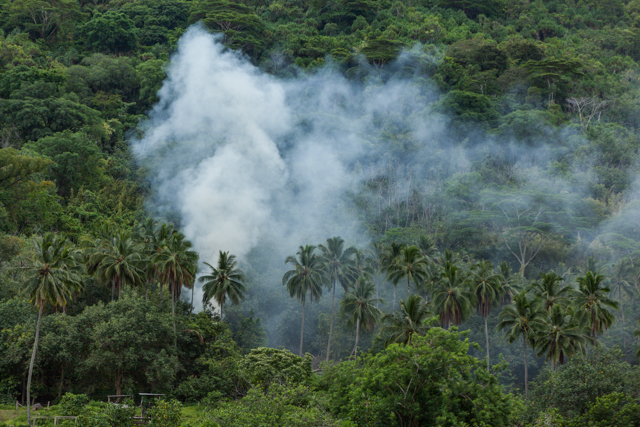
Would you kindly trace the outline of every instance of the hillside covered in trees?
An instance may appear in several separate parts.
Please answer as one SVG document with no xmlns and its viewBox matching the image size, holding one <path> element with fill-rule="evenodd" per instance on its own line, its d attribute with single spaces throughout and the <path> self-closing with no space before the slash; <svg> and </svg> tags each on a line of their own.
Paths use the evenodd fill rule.
<svg viewBox="0 0 640 427">
<path fill-rule="evenodd" d="M 0 0 L 0 404 L 54 403 L 54 413 L 79 416 L 81 426 L 133 425 L 128 408 L 96 403 L 113 394 L 162 393 L 165 400 L 151 412 L 154 426 L 640 426 L 640 200 L 640 2 L 633 0 L 410 0 L 245 0 Z"/>
</svg>

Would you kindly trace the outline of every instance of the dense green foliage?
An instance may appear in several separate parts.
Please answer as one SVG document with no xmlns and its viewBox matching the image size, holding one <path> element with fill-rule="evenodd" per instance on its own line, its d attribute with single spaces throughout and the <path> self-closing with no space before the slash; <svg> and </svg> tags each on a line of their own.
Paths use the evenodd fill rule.
<svg viewBox="0 0 640 427">
<path fill-rule="evenodd" d="M 150 412 L 159 425 L 180 426 L 180 402 L 204 406 L 193 426 L 509 425 L 640 426 L 637 357 L 640 233 L 636 182 L 640 157 L 640 3 L 636 0 L 408 0 L 94 0 L 0 0 L 0 401 L 51 400 L 86 426 L 126 425 L 132 414 L 126 408 L 86 403 L 112 393 L 162 392 L 168 397 Z M 369 149 L 354 170 L 386 158 L 384 165 L 339 201 L 350 206 L 370 247 L 352 247 L 350 237 L 293 243 L 299 252 L 279 259 L 268 241 L 242 261 L 222 250 L 218 259 L 201 259 L 180 229 L 179 213 L 143 209 L 154 194 L 152 164 L 137 165 L 127 141 L 156 102 L 170 56 L 188 25 L 198 22 L 266 73 L 291 80 L 330 67 L 358 87 L 370 88 L 405 78 L 418 104 L 375 118 L 362 133 Z M 193 310 L 199 262 L 205 285 L 204 311 Z M 431 134 L 415 126 L 427 116 L 447 123 Z M 148 220 L 148 216 L 163 216 L 164 224 Z M 434 140 L 424 154 L 424 139 Z"/>
</svg>

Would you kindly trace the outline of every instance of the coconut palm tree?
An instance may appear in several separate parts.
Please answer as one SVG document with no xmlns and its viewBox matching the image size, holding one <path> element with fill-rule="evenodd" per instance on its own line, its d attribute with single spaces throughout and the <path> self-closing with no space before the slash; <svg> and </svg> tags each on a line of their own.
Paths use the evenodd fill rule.
<svg viewBox="0 0 640 427">
<path fill-rule="evenodd" d="M 614 320 L 614 316 L 607 308 L 618 309 L 618 303 L 609 298 L 610 289 L 604 285 L 605 277 L 592 271 L 587 271 L 585 275 L 577 278 L 578 288 L 574 293 L 574 304 L 579 313 L 586 317 L 590 330 L 590 335 L 593 341 L 596 342 L 596 335 L 609 328 L 612 324 Z"/>
<path fill-rule="evenodd" d="M 560 284 L 564 279 L 552 271 L 547 273 L 541 274 L 541 279 L 531 284 L 527 290 L 531 290 L 538 299 L 544 310 L 550 313 L 552 309 L 555 305 L 566 306 L 569 302 L 572 288 L 568 286 L 564 287 Z"/>
<path fill-rule="evenodd" d="M 525 393 L 528 398 L 528 372 L 527 349 L 527 343 L 533 347 L 535 343 L 533 338 L 536 331 L 543 327 L 545 316 L 545 312 L 540 311 L 537 302 L 528 299 L 526 289 L 513 296 L 513 302 L 503 308 L 499 316 L 499 322 L 496 328 L 499 330 L 507 330 L 506 338 L 510 345 L 522 336 L 525 374 Z"/>
<path fill-rule="evenodd" d="M 393 343 L 411 344 L 413 335 L 424 335 L 430 326 L 427 322 L 430 316 L 431 312 L 429 304 L 421 297 L 415 294 L 410 296 L 406 302 L 403 300 L 400 301 L 400 311 L 385 315 L 382 320 L 384 325 L 380 335 L 387 336 L 385 343 L 385 347 Z"/>
<path fill-rule="evenodd" d="M 634 330 L 633 335 L 634 336 L 640 337 L 640 318 L 638 321 L 638 328 Z M 636 352 L 636 357 L 640 358 L 640 345 L 639 345 Z"/>
<path fill-rule="evenodd" d="M 500 277 L 501 285 L 503 292 L 501 296 L 500 304 L 503 306 L 510 303 L 514 295 L 520 291 L 520 281 L 523 277 L 518 274 L 514 274 L 512 268 L 506 261 L 502 261 L 497 268 L 497 272 Z"/>
<path fill-rule="evenodd" d="M 565 362 L 565 357 L 569 358 L 578 353 L 585 353 L 586 349 L 586 345 L 592 341 L 576 317 L 571 307 L 563 307 L 559 305 L 554 305 L 539 328 L 536 332 L 534 337 L 538 357 L 545 355 L 545 360 L 551 360 L 553 368 L 556 369 Z"/>
<path fill-rule="evenodd" d="M 470 281 L 472 292 L 475 296 L 477 313 L 484 318 L 487 359 L 487 363 L 490 364 L 490 350 L 488 328 L 488 318 L 492 305 L 499 302 L 504 291 L 501 285 L 501 279 L 500 275 L 494 272 L 492 264 L 488 261 L 481 261 L 472 268 Z"/>
<path fill-rule="evenodd" d="M 102 283 L 111 284 L 113 302 L 115 291 L 121 297 L 122 287 L 128 285 L 132 287 L 145 283 L 145 276 L 144 265 L 147 261 L 144 256 L 144 248 L 133 240 L 130 233 L 122 230 L 112 232 L 114 233 L 109 238 L 101 237 L 96 240 L 96 244 L 91 250 L 88 258 L 87 269 L 90 274 L 94 274 Z"/>
<path fill-rule="evenodd" d="M 416 246 L 419 248 L 421 256 L 424 258 L 427 263 L 432 263 L 436 262 L 439 258 L 439 253 L 437 247 L 429 237 L 425 235 L 419 236 L 418 242 Z"/>
<path fill-rule="evenodd" d="M 373 271 L 373 276 L 375 284 L 376 290 L 376 298 L 379 299 L 379 287 L 381 279 L 381 275 L 383 271 L 383 260 L 384 248 L 383 244 L 379 242 L 374 242 L 376 243 L 372 243 L 367 255 L 368 256 L 370 265 Z M 379 308 L 378 302 L 375 307 Z"/>
<path fill-rule="evenodd" d="M 467 278 L 459 272 L 458 267 L 447 261 L 441 274 L 440 280 L 435 284 L 433 292 L 433 305 L 439 314 L 442 324 L 448 329 L 452 324 L 459 325 L 468 317 L 475 302 L 474 294 L 469 290 Z"/>
<path fill-rule="evenodd" d="M 160 249 L 158 253 L 154 255 L 153 262 L 157 264 L 160 282 L 167 285 L 171 295 L 172 301 L 172 315 L 174 322 L 174 333 L 176 333 L 176 344 L 177 342 L 177 333 L 175 317 L 175 305 L 176 299 L 179 299 L 182 287 L 191 288 L 194 284 L 196 274 L 198 265 L 198 255 L 196 251 L 191 250 L 192 246 L 191 242 L 187 240 L 183 234 L 179 232 L 175 232 L 166 238 L 165 244 Z"/>
<path fill-rule="evenodd" d="M 381 311 L 376 307 L 376 303 L 379 303 L 378 299 L 374 297 L 375 286 L 370 283 L 368 277 L 362 275 L 357 281 L 358 284 L 353 291 L 346 294 L 341 302 L 342 310 L 356 326 L 356 334 L 354 350 L 355 358 L 357 362 L 357 350 L 359 339 L 361 325 L 364 330 L 373 331 L 374 327 L 379 321 L 382 315 Z"/>
<path fill-rule="evenodd" d="M 327 238 L 326 245 L 319 245 L 318 247 L 322 252 L 321 260 L 323 264 L 324 274 L 325 278 L 330 290 L 332 290 L 332 300 L 330 322 L 330 327 L 326 357 L 326 361 L 329 361 L 334 319 L 335 293 L 336 284 L 340 283 L 346 291 L 348 288 L 349 278 L 353 276 L 353 269 L 354 265 L 353 258 L 356 249 L 352 247 L 344 249 L 344 240 L 340 237 Z"/>
<path fill-rule="evenodd" d="M 27 414 L 29 426 L 31 423 L 31 408 L 30 389 L 34 363 L 37 351 L 42 314 L 46 304 L 65 307 L 74 293 L 79 293 L 83 288 L 81 280 L 82 265 L 79 261 L 79 254 L 66 239 L 64 235 L 56 235 L 52 233 L 47 233 L 40 239 L 34 239 L 34 256 L 30 264 L 25 271 L 23 293 L 28 295 L 29 301 L 39 309 L 34 344 L 28 372 L 27 389 Z"/>
<path fill-rule="evenodd" d="M 391 281 L 397 283 L 406 277 L 407 283 L 407 299 L 410 295 L 410 285 L 413 280 L 417 287 L 420 285 L 424 285 L 428 278 L 427 263 L 420 253 L 420 249 L 416 246 L 409 246 L 402 249 L 400 255 L 396 260 L 395 266 L 393 267 L 388 276 Z"/>
<path fill-rule="evenodd" d="M 625 319 L 623 305 L 625 298 L 630 298 L 634 296 L 634 287 L 630 282 L 632 279 L 632 269 L 630 260 L 628 258 L 624 258 L 617 263 L 612 265 L 610 269 L 609 284 L 610 282 L 611 295 L 615 297 L 619 303 L 620 307 L 619 310 L 621 314 L 623 324 L 625 323 Z"/>
<path fill-rule="evenodd" d="M 367 255 L 366 251 L 359 249 L 355 249 L 353 253 L 353 264 L 352 271 L 350 275 L 350 282 L 354 283 L 356 289 L 359 285 L 360 278 L 365 277 L 363 278 L 368 279 L 373 276 L 374 272 L 371 259 Z"/>
<path fill-rule="evenodd" d="M 393 292 L 393 299 L 392 310 L 395 311 L 396 289 L 398 282 L 390 279 L 390 275 L 392 275 L 397 267 L 400 256 L 405 245 L 392 242 L 385 250 L 382 256 L 382 270 L 385 272 L 387 280 L 391 280 L 394 287 Z"/>
<path fill-rule="evenodd" d="M 293 269 L 286 272 L 283 277 L 282 282 L 287 289 L 291 297 L 295 297 L 302 302 L 302 318 L 299 355 L 302 357 L 304 331 L 305 307 L 307 292 L 310 296 L 310 302 L 313 303 L 314 296 L 318 302 L 322 294 L 323 276 L 323 260 L 315 254 L 315 246 L 307 245 L 304 247 L 300 246 L 296 256 L 290 256 L 286 258 L 285 264 L 292 264 Z"/>
<path fill-rule="evenodd" d="M 222 310 L 224 304 L 228 298 L 233 304 L 238 305 L 241 299 L 244 300 L 244 295 L 246 288 L 244 284 L 245 278 L 243 271 L 237 268 L 237 264 L 236 257 L 228 252 L 219 251 L 219 259 L 218 257 L 217 268 L 206 262 L 203 263 L 211 269 L 210 274 L 202 276 L 197 281 L 204 283 L 203 290 L 203 306 L 213 298 L 220 308 L 220 316 L 222 319 Z"/>
</svg>

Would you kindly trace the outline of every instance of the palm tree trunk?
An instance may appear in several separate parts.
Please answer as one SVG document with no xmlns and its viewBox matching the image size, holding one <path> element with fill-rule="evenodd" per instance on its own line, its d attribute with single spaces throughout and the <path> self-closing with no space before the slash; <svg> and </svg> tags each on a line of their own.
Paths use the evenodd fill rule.
<svg viewBox="0 0 640 427">
<path fill-rule="evenodd" d="M 305 302 L 306 296 L 305 296 L 302 301 L 302 315 L 301 330 L 300 341 L 299 356 L 302 357 L 303 343 L 304 328 L 305 312 Z"/>
<path fill-rule="evenodd" d="M 175 314 L 175 284 L 174 286 L 170 288 L 171 295 L 172 299 L 172 315 L 173 319 L 174 335 L 174 343 L 177 351 L 177 332 Z"/>
<path fill-rule="evenodd" d="M 31 425 L 31 410 L 30 389 L 35 358 L 38 344 L 40 328 L 41 320 L 42 315 L 44 306 L 44 302 L 41 301 L 38 319 L 37 321 L 35 338 L 34 343 L 29 369 L 27 384 L 27 391 L 26 389 L 27 397 L 27 410 L 28 424 Z"/>
<path fill-rule="evenodd" d="M 486 314 L 484 317 L 485 328 L 486 344 L 486 348 L 487 358 L 488 368 L 490 365 L 490 354 L 489 343 L 488 324 L 488 317 Z"/>
<path fill-rule="evenodd" d="M 379 295 L 378 291 L 379 287 L 378 283 L 379 281 L 379 273 L 376 273 L 376 278 L 375 282 L 376 290 L 376 299 L 379 300 Z M 379 308 L 379 301 L 377 301 L 376 304 L 376 308 Z"/>
<path fill-rule="evenodd" d="M 115 279 L 113 279 L 112 282 L 112 296 L 111 300 L 112 302 L 114 301 L 115 293 Z"/>
<path fill-rule="evenodd" d="M 147 281 L 146 280 L 145 293 L 145 301 L 148 301 L 149 282 Z"/>
<path fill-rule="evenodd" d="M 394 284 L 393 293 L 393 302 L 392 311 L 395 311 L 396 295 L 396 287 Z"/>
<path fill-rule="evenodd" d="M 407 279 L 408 286 L 407 289 L 407 301 L 408 301 L 410 294 L 410 277 L 408 274 Z"/>
<path fill-rule="evenodd" d="M 191 304 L 190 317 L 191 317 L 194 306 L 194 292 L 195 284 L 196 283 L 192 284 L 192 295 Z"/>
<path fill-rule="evenodd" d="M 355 356 L 355 360 L 357 363 L 357 347 L 358 349 L 359 334 L 360 320 L 361 319 L 357 318 L 356 333 L 356 337 L 354 350 Z"/>
<path fill-rule="evenodd" d="M 333 328 L 334 312 L 335 290 L 335 281 L 332 282 L 333 286 L 332 307 L 331 312 L 330 327 L 326 357 L 326 360 L 328 363 L 329 359 L 330 352 L 332 333 Z"/>
<path fill-rule="evenodd" d="M 525 377 L 525 394 L 528 399 L 528 369 L 527 354 L 526 339 L 526 335 L 523 334 L 523 339 L 524 357 Z"/>
</svg>

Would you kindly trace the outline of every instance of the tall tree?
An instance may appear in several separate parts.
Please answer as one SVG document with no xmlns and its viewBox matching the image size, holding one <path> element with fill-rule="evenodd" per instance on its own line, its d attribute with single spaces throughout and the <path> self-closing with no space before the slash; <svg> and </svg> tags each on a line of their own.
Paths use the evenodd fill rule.
<svg viewBox="0 0 640 427">
<path fill-rule="evenodd" d="M 108 238 L 102 237 L 96 240 L 97 247 L 94 247 L 91 253 L 87 264 L 89 273 L 94 274 L 102 282 L 106 284 L 111 284 L 112 290 L 112 302 L 114 299 L 114 295 L 116 290 L 120 298 L 123 285 L 128 285 L 134 287 L 145 282 L 144 265 L 147 261 L 143 256 L 143 252 L 144 248 L 133 240 L 128 232 L 121 230 L 114 230 Z"/>
<path fill-rule="evenodd" d="M 475 302 L 473 293 L 469 291 L 467 278 L 459 272 L 459 268 L 447 261 L 441 274 L 440 280 L 436 284 L 433 293 L 433 305 L 439 314 L 442 325 L 448 329 L 452 323 L 459 326 L 469 315 Z"/>
<path fill-rule="evenodd" d="M 305 245 L 304 247 L 300 246 L 296 256 L 290 256 L 286 258 L 285 264 L 291 264 L 294 268 L 286 272 L 283 277 L 282 282 L 287 289 L 291 297 L 296 297 L 302 304 L 302 316 L 300 342 L 299 355 L 302 356 L 304 331 L 305 311 L 305 307 L 307 292 L 310 296 L 310 302 L 313 303 L 313 299 L 319 300 L 322 294 L 322 290 L 323 260 L 315 254 L 316 247 L 312 245 Z"/>
<path fill-rule="evenodd" d="M 380 335 L 386 336 L 385 347 L 393 343 L 411 344 L 413 335 L 424 335 L 430 326 L 427 322 L 431 312 L 429 304 L 421 297 L 415 294 L 410 296 L 406 302 L 403 300 L 400 301 L 400 310 L 386 315 L 382 319 L 384 325 Z"/>
<path fill-rule="evenodd" d="M 519 292 L 519 282 L 522 277 L 518 274 L 514 274 L 512 268 L 506 261 L 502 261 L 497 268 L 497 272 L 500 276 L 501 286 L 503 290 L 500 301 L 501 305 L 509 304 L 515 294 Z"/>
<path fill-rule="evenodd" d="M 420 250 L 417 246 L 409 246 L 402 249 L 400 255 L 396 260 L 396 265 L 389 274 L 390 281 L 398 283 L 398 282 L 406 277 L 407 283 L 407 299 L 410 295 L 410 285 L 412 281 L 416 284 L 416 286 L 424 285 L 428 278 L 427 264 L 425 259 L 422 256 Z"/>
<path fill-rule="evenodd" d="M 237 264 L 236 257 L 220 250 L 217 267 L 213 267 L 210 263 L 204 262 L 211 270 L 210 274 L 201 276 L 197 281 L 204 283 L 203 290 L 203 306 L 213 298 L 220 307 L 220 314 L 222 319 L 222 310 L 227 298 L 231 300 L 233 304 L 238 305 L 241 299 L 243 300 L 246 289 L 244 284 L 245 278 L 243 271 L 237 268 Z"/>
<path fill-rule="evenodd" d="M 368 255 L 370 262 L 371 267 L 373 271 L 373 276 L 375 284 L 376 292 L 376 298 L 379 298 L 379 288 L 381 279 L 381 275 L 383 271 L 383 263 L 384 247 L 382 243 L 378 242 L 373 242 L 369 250 Z M 375 306 L 379 308 L 378 302 Z"/>
<path fill-rule="evenodd" d="M 340 237 L 334 237 L 327 239 L 326 245 L 318 245 L 322 253 L 321 259 L 323 264 L 325 278 L 330 290 L 332 290 L 332 299 L 330 323 L 330 328 L 327 347 L 326 360 L 329 361 L 334 319 L 335 293 L 336 283 L 342 284 L 343 288 L 347 291 L 349 279 L 353 274 L 353 266 L 354 268 L 353 256 L 355 252 L 355 248 L 351 247 L 344 249 L 344 240 Z"/>
<path fill-rule="evenodd" d="M 625 318 L 623 305 L 625 298 L 630 298 L 635 294 L 634 287 L 630 282 L 632 279 L 632 267 L 629 258 L 624 258 L 611 266 L 610 271 L 609 284 L 610 282 L 611 295 L 616 298 L 619 304 L 619 309 L 622 319 L 622 323 L 625 324 Z"/>
<path fill-rule="evenodd" d="M 537 353 L 538 358 L 545 354 L 545 360 L 551 360 L 554 369 L 565 363 L 565 357 L 569 358 L 578 353 L 584 353 L 586 350 L 586 345 L 591 341 L 589 336 L 585 331 L 570 306 L 566 308 L 559 305 L 554 305 L 537 331 L 534 338 L 536 343 Z"/>
<path fill-rule="evenodd" d="M 382 268 L 386 275 L 387 279 L 391 281 L 394 287 L 393 292 L 393 299 L 392 310 L 396 311 L 395 310 L 396 292 L 396 288 L 399 281 L 394 281 L 390 279 L 390 275 L 394 272 L 397 267 L 400 256 L 405 245 L 392 242 L 385 250 L 382 256 Z"/>
<path fill-rule="evenodd" d="M 587 271 L 585 275 L 577 278 L 578 288 L 574 293 L 574 303 L 579 313 L 586 316 L 590 329 L 590 336 L 595 343 L 596 335 L 609 328 L 612 324 L 614 320 L 614 316 L 607 308 L 618 309 L 618 303 L 609 298 L 610 289 L 604 285 L 605 277 L 595 272 Z"/>
<path fill-rule="evenodd" d="M 365 330 L 373 331 L 374 327 L 380 320 L 382 313 L 376 306 L 378 299 L 374 297 L 375 288 L 366 276 L 361 276 L 358 280 L 358 284 L 352 292 L 347 293 L 341 302 L 343 311 L 356 326 L 356 335 L 354 348 L 355 360 L 357 360 L 357 351 L 361 327 Z"/>
<path fill-rule="evenodd" d="M 519 294 L 515 294 L 513 298 L 513 303 L 504 307 L 499 316 L 498 330 L 507 330 L 506 336 L 509 344 L 514 342 L 521 337 L 523 341 L 524 367 L 525 371 L 525 393 L 528 398 L 528 373 L 527 346 L 528 342 L 532 347 L 536 344 L 533 339 L 536 331 L 542 327 L 544 323 L 545 313 L 540 311 L 536 302 L 528 299 L 526 290 L 522 290 Z"/>
<path fill-rule="evenodd" d="M 366 251 L 359 249 L 355 249 L 353 253 L 353 265 L 350 280 L 354 285 L 356 289 L 359 285 L 361 277 L 362 278 L 368 279 L 372 277 L 374 271 L 371 258 L 367 256 Z"/>
<path fill-rule="evenodd" d="M 538 298 L 541 305 L 544 310 L 550 313 L 553 307 L 557 305 L 566 306 L 570 300 L 571 287 L 564 287 L 560 284 L 564 279 L 552 271 L 550 272 L 541 274 L 541 279 L 533 283 L 528 287 Z"/>
<path fill-rule="evenodd" d="M 197 271 L 198 256 L 197 252 L 191 250 L 192 246 L 191 242 L 187 240 L 182 233 L 176 232 L 167 238 L 166 243 L 154 257 L 153 262 L 157 263 L 161 282 L 167 284 L 172 300 L 172 314 L 174 321 L 174 330 L 177 339 L 177 333 L 175 317 L 175 305 L 176 299 L 179 299 L 182 287 L 184 286 L 188 288 L 194 286 L 195 275 Z"/>
<path fill-rule="evenodd" d="M 33 349 L 29 367 L 27 385 L 27 416 L 29 425 L 31 425 L 31 407 L 30 390 L 34 363 L 37 350 L 42 315 L 44 308 L 47 304 L 64 307 L 75 292 L 80 292 L 83 288 L 80 275 L 82 268 L 78 260 L 78 253 L 66 239 L 65 235 L 56 235 L 52 233 L 47 233 L 40 239 L 34 239 L 34 257 L 25 271 L 23 293 L 29 296 L 29 301 L 39 309 Z"/>
<path fill-rule="evenodd" d="M 471 280 L 472 291 L 475 296 L 477 313 L 484 318 L 486 343 L 487 363 L 490 364 L 490 351 L 488 327 L 488 319 L 492 305 L 498 302 L 504 292 L 501 285 L 500 275 L 494 272 L 492 264 L 488 261 L 481 261 L 472 268 L 470 280 Z"/>
</svg>

